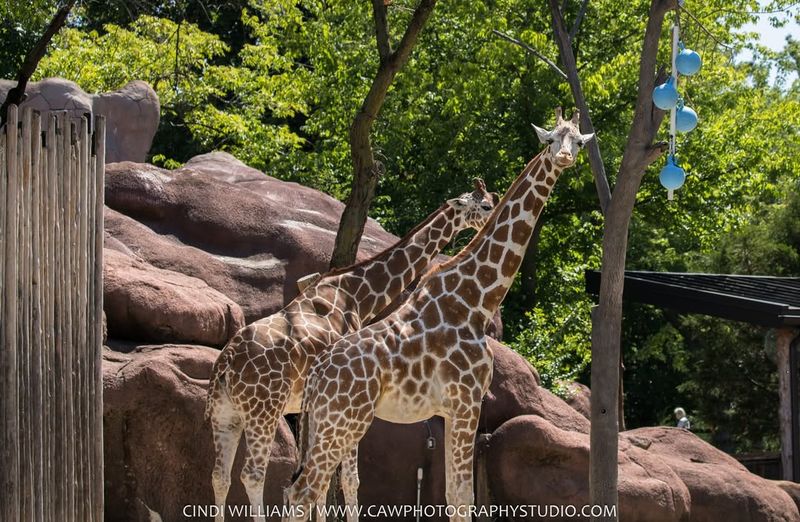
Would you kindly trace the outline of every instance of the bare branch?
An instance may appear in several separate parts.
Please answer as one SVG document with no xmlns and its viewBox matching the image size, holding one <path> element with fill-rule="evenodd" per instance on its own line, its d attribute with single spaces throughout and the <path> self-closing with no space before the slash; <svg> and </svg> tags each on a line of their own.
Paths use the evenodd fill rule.
<svg viewBox="0 0 800 522">
<path fill-rule="evenodd" d="M 653 144 L 646 149 L 643 161 L 642 169 L 645 169 L 659 158 L 666 152 L 669 150 L 669 143 L 661 141 Z"/>
<path fill-rule="evenodd" d="M 350 128 L 350 147 L 354 170 L 354 175 L 350 194 L 340 221 L 330 265 L 332 268 L 349 265 L 355 261 L 358 247 L 364 228 L 369 208 L 374 197 L 378 179 L 384 167 L 374 159 L 370 137 L 372 126 L 383 104 L 389 88 L 396 74 L 407 62 L 419 35 L 435 7 L 436 0 L 421 0 L 414 13 L 396 51 L 384 55 L 388 48 L 388 27 L 382 0 L 373 0 L 376 26 L 376 34 L 381 61 L 372 83 L 359 111 L 356 115 Z"/>
<path fill-rule="evenodd" d="M 618 180 L 629 174 L 641 177 L 644 172 L 637 168 L 642 163 L 646 150 L 650 145 L 664 117 L 664 111 L 654 109 L 652 101 L 652 91 L 655 86 L 657 77 L 652 72 L 656 70 L 658 45 L 665 16 L 668 11 L 677 8 L 677 0 L 654 0 L 651 5 L 642 48 L 640 55 L 640 65 L 638 85 L 638 94 L 632 123 L 622 160 Z"/>
<path fill-rule="evenodd" d="M 0 123 L 5 121 L 8 106 L 12 104 L 19 105 L 24 99 L 28 81 L 33 75 L 39 63 L 43 57 L 49 44 L 53 37 L 63 26 L 70 11 L 77 0 L 68 0 L 56 13 L 49 24 L 44 33 L 27 55 L 17 75 L 17 85 L 8 92 L 6 99 L 0 108 Z"/>
<path fill-rule="evenodd" d="M 569 82 L 575 103 L 581 114 L 581 123 L 582 131 L 588 133 L 594 133 L 595 131 L 591 120 L 590 113 L 582 88 L 576 62 L 571 44 L 557 0 L 548 0 L 552 14 L 555 37 L 562 63 L 567 71 L 567 81 Z M 606 174 L 599 147 L 599 141 L 597 137 L 586 144 L 591 168 L 594 178 L 601 210 L 605 215 L 611 200 L 611 192 Z"/>
<path fill-rule="evenodd" d="M 519 40 L 497 30 L 493 28 L 492 32 L 496 35 L 518 46 L 543 61 L 553 69 L 562 79 L 567 80 L 567 75 L 553 62 L 538 51 L 527 44 Z"/>
<path fill-rule="evenodd" d="M 376 35 L 376 40 L 380 61 L 384 62 L 389 59 L 391 52 L 391 48 L 388 25 L 386 4 L 384 4 L 384 0 L 373 0 L 373 14 L 375 23 Z"/>
<path fill-rule="evenodd" d="M 569 33 L 570 42 L 572 42 L 577 34 L 583 19 L 585 15 L 588 4 L 588 0 L 583 0 L 575 19 L 572 27 Z"/>
<path fill-rule="evenodd" d="M 392 55 L 392 59 L 395 63 L 395 67 L 399 68 L 403 66 L 408 59 L 412 48 L 413 48 L 420 33 L 427 21 L 436 3 L 436 0 L 421 0 L 413 15 L 396 51 Z"/>
</svg>

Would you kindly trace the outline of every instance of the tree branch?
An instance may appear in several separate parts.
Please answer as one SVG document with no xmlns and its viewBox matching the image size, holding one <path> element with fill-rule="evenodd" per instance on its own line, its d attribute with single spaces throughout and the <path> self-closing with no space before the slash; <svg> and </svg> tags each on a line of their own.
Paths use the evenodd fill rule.
<svg viewBox="0 0 800 522">
<path fill-rule="evenodd" d="M 588 4 L 588 0 L 583 0 L 578 13 L 571 29 L 569 35 L 570 42 L 574 40 L 574 39 L 577 34 L 583 19 L 585 15 Z"/>
<path fill-rule="evenodd" d="M 631 174 L 641 176 L 645 172 L 639 168 L 643 161 L 645 156 L 663 119 L 665 112 L 655 108 L 652 102 L 652 91 L 656 84 L 657 76 L 652 73 L 656 70 L 657 54 L 660 36 L 666 13 L 670 10 L 677 8 L 677 0 L 654 0 L 651 5 L 640 58 L 640 65 L 638 85 L 638 94 L 634 112 L 634 116 L 622 160 L 619 174 L 620 178 Z"/>
<path fill-rule="evenodd" d="M 436 0 L 421 0 L 417 8 L 414 12 L 407 28 L 400 42 L 396 51 L 392 55 L 392 59 L 394 66 L 398 69 L 404 65 L 408 59 L 412 48 L 413 48 L 422 29 L 425 25 L 436 3 Z"/>
<path fill-rule="evenodd" d="M 381 64 L 390 58 L 391 52 L 391 48 L 387 16 L 387 10 L 383 0 L 373 0 L 373 13 L 376 31 L 376 41 Z"/>
<path fill-rule="evenodd" d="M 553 62 L 538 51 L 527 44 L 519 40 L 497 30 L 493 28 L 492 32 L 496 35 L 520 47 L 529 53 L 537 57 L 548 65 L 560 76 L 565 80 L 567 80 L 567 75 Z"/>
<path fill-rule="evenodd" d="M 645 169 L 659 158 L 666 152 L 669 150 L 669 143 L 661 141 L 653 144 L 646 149 L 644 157 L 642 167 L 640 168 Z"/>
<path fill-rule="evenodd" d="M 54 35 L 60 30 L 64 23 L 76 0 L 68 0 L 56 13 L 43 34 L 25 58 L 17 75 L 17 85 L 8 92 L 6 99 L 0 108 L 0 124 L 5 123 L 7 109 L 10 104 L 19 105 L 24 99 L 28 82 L 34 73 L 39 63 L 44 56 L 48 46 Z"/>
<path fill-rule="evenodd" d="M 572 47 L 557 0 L 548 0 L 553 20 L 553 27 L 561 61 L 567 71 L 567 78 L 577 107 L 580 111 L 582 131 L 590 133 L 595 132 L 591 119 L 589 109 L 582 88 Z M 587 147 L 591 169 L 595 180 L 595 184 L 601 209 L 605 216 L 612 196 L 599 147 L 599 141 L 596 136 L 595 139 L 588 142 Z"/>
<path fill-rule="evenodd" d="M 330 263 L 331 268 L 347 266 L 355 261 L 370 205 L 374 197 L 378 179 L 385 170 L 382 164 L 374 159 L 370 137 L 372 126 L 383 104 L 389 88 L 396 74 L 407 62 L 420 33 L 434 9 L 437 0 L 421 0 L 414 13 L 396 51 L 386 53 L 389 48 L 388 27 L 385 8 L 381 0 L 373 0 L 373 9 L 376 27 L 376 38 L 381 59 L 379 66 L 370 88 L 350 128 L 350 147 L 354 173 L 351 191 L 341 218 Z"/>
</svg>

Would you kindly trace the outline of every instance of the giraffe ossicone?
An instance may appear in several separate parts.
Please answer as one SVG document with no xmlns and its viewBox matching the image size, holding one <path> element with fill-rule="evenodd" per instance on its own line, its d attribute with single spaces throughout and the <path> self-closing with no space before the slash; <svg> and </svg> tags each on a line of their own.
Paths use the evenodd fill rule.
<svg viewBox="0 0 800 522">
<path fill-rule="evenodd" d="M 307 276 L 300 284 L 304 286 L 300 294 L 280 311 L 245 327 L 237 332 L 221 352 L 212 370 L 206 412 L 212 427 L 216 456 L 212 477 L 216 505 L 223 506 L 216 522 L 224 520 L 224 506 L 229 488 L 232 464 L 242 433 L 246 440 L 245 463 L 240 477 L 245 486 L 253 513 L 263 513 L 263 492 L 266 470 L 278 422 L 284 414 L 299 412 L 306 372 L 316 356 L 345 334 L 357 330 L 370 321 L 397 297 L 413 281 L 418 278 L 446 244 L 460 231 L 466 228 L 481 229 L 493 209 L 493 196 L 486 191 L 482 181 L 475 180 L 475 190 L 449 200 L 394 245 L 369 260 L 319 276 Z"/>
<path fill-rule="evenodd" d="M 459 254 L 427 273 L 410 297 L 394 312 L 382 320 L 344 337 L 317 358 L 307 378 L 301 411 L 300 466 L 292 486 L 285 491 L 286 505 L 307 506 L 320 503 L 334 469 L 341 463 L 346 497 L 357 498 L 357 446 L 375 417 L 398 423 L 419 422 L 437 414 L 445 419 L 446 498 L 449 505 L 461 507 L 450 520 L 469 521 L 468 507 L 473 505 L 473 449 L 482 401 L 492 379 L 493 357 L 485 335 L 487 325 L 499 307 L 513 281 L 539 216 L 561 172 L 574 163 L 579 150 L 593 135 L 579 133 L 577 111 L 568 122 L 557 109 L 555 127 L 551 132 L 535 127 L 539 139 L 548 146 L 528 163 L 489 217 L 486 225 Z M 300 521 L 308 518 L 299 512 L 283 520 Z"/>
</svg>

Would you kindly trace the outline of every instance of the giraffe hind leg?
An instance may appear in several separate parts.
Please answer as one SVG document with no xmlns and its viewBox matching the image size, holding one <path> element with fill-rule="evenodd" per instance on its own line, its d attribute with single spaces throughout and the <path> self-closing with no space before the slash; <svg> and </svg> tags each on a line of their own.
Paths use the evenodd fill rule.
<svg viewBox="0 0 800 522">
<path fill-rule="evenodd" d="M 224 521 L 225 504 L 231 481 L 231 469 L 243 429 L 242 419 L 227 396 L 223 394 L 217 394 L 211 399 L 210 418 L 212 429 L 214 446 L 216 455 L 212 475 L 212 481 L 215 497 L 215 504 L 221 507 L 219 514 L 215 518 L 216 522 Z"/>
<path fill-rule="evenodd" d="M 256 415 L 248 415 L 244 428 L 246 444 L 245 460 L 241 475 L 241 479 L 247 492 L 251 507 L 251 512 L 255 521 L 265 521 L 265 513 L 263 499 L 263 494 L 267 468 L 276 431 L 282 409 L 271 411 L 265 408 Z"/>
<path fill-rule="evenodd" d="M 358 516 L 356 511 L 358 504 L 358 491 L 360 483 L 358 468 L 358 445 L 356 444 L 346 455 L 342 462 L 341 481 L 343 491 L 345 499 L 345 507 L 348 522 L 358 522 Z"/>
</svg>

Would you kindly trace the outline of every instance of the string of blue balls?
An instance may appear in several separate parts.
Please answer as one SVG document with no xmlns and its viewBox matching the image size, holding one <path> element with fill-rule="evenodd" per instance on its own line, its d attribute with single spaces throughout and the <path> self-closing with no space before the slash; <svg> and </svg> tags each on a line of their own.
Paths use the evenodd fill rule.
<svg viewBox="0 0 800 522">
<path fill-rule="evenodd" d="M 670 76 L 666 82 L 655 87 L 652 96 L 654 105 L 663 110 L 675 110 L 675 131 L 683 133 L 689 132 L 697 126 L 698 120 L 696 112 L 691 108 L 685 105 L 677 90 L 676 81 L 676 76 Z M 686 173 L 678 164 L 674 154 L 674 142 L 675 136 L 671 134 L 670 138 L 672 142 L 666 164 L 660 172 L 659 179 L 661 183 L 670 193 L 683 185 L 686 178 Z M 702 63 L 700 55 L 695 51 L 685 48 L 684 43 L 679 42 L 679 50 L 674 61 L 678 75 L 690 76 L 695 74 L 700 70 Z"/>
</svg>

